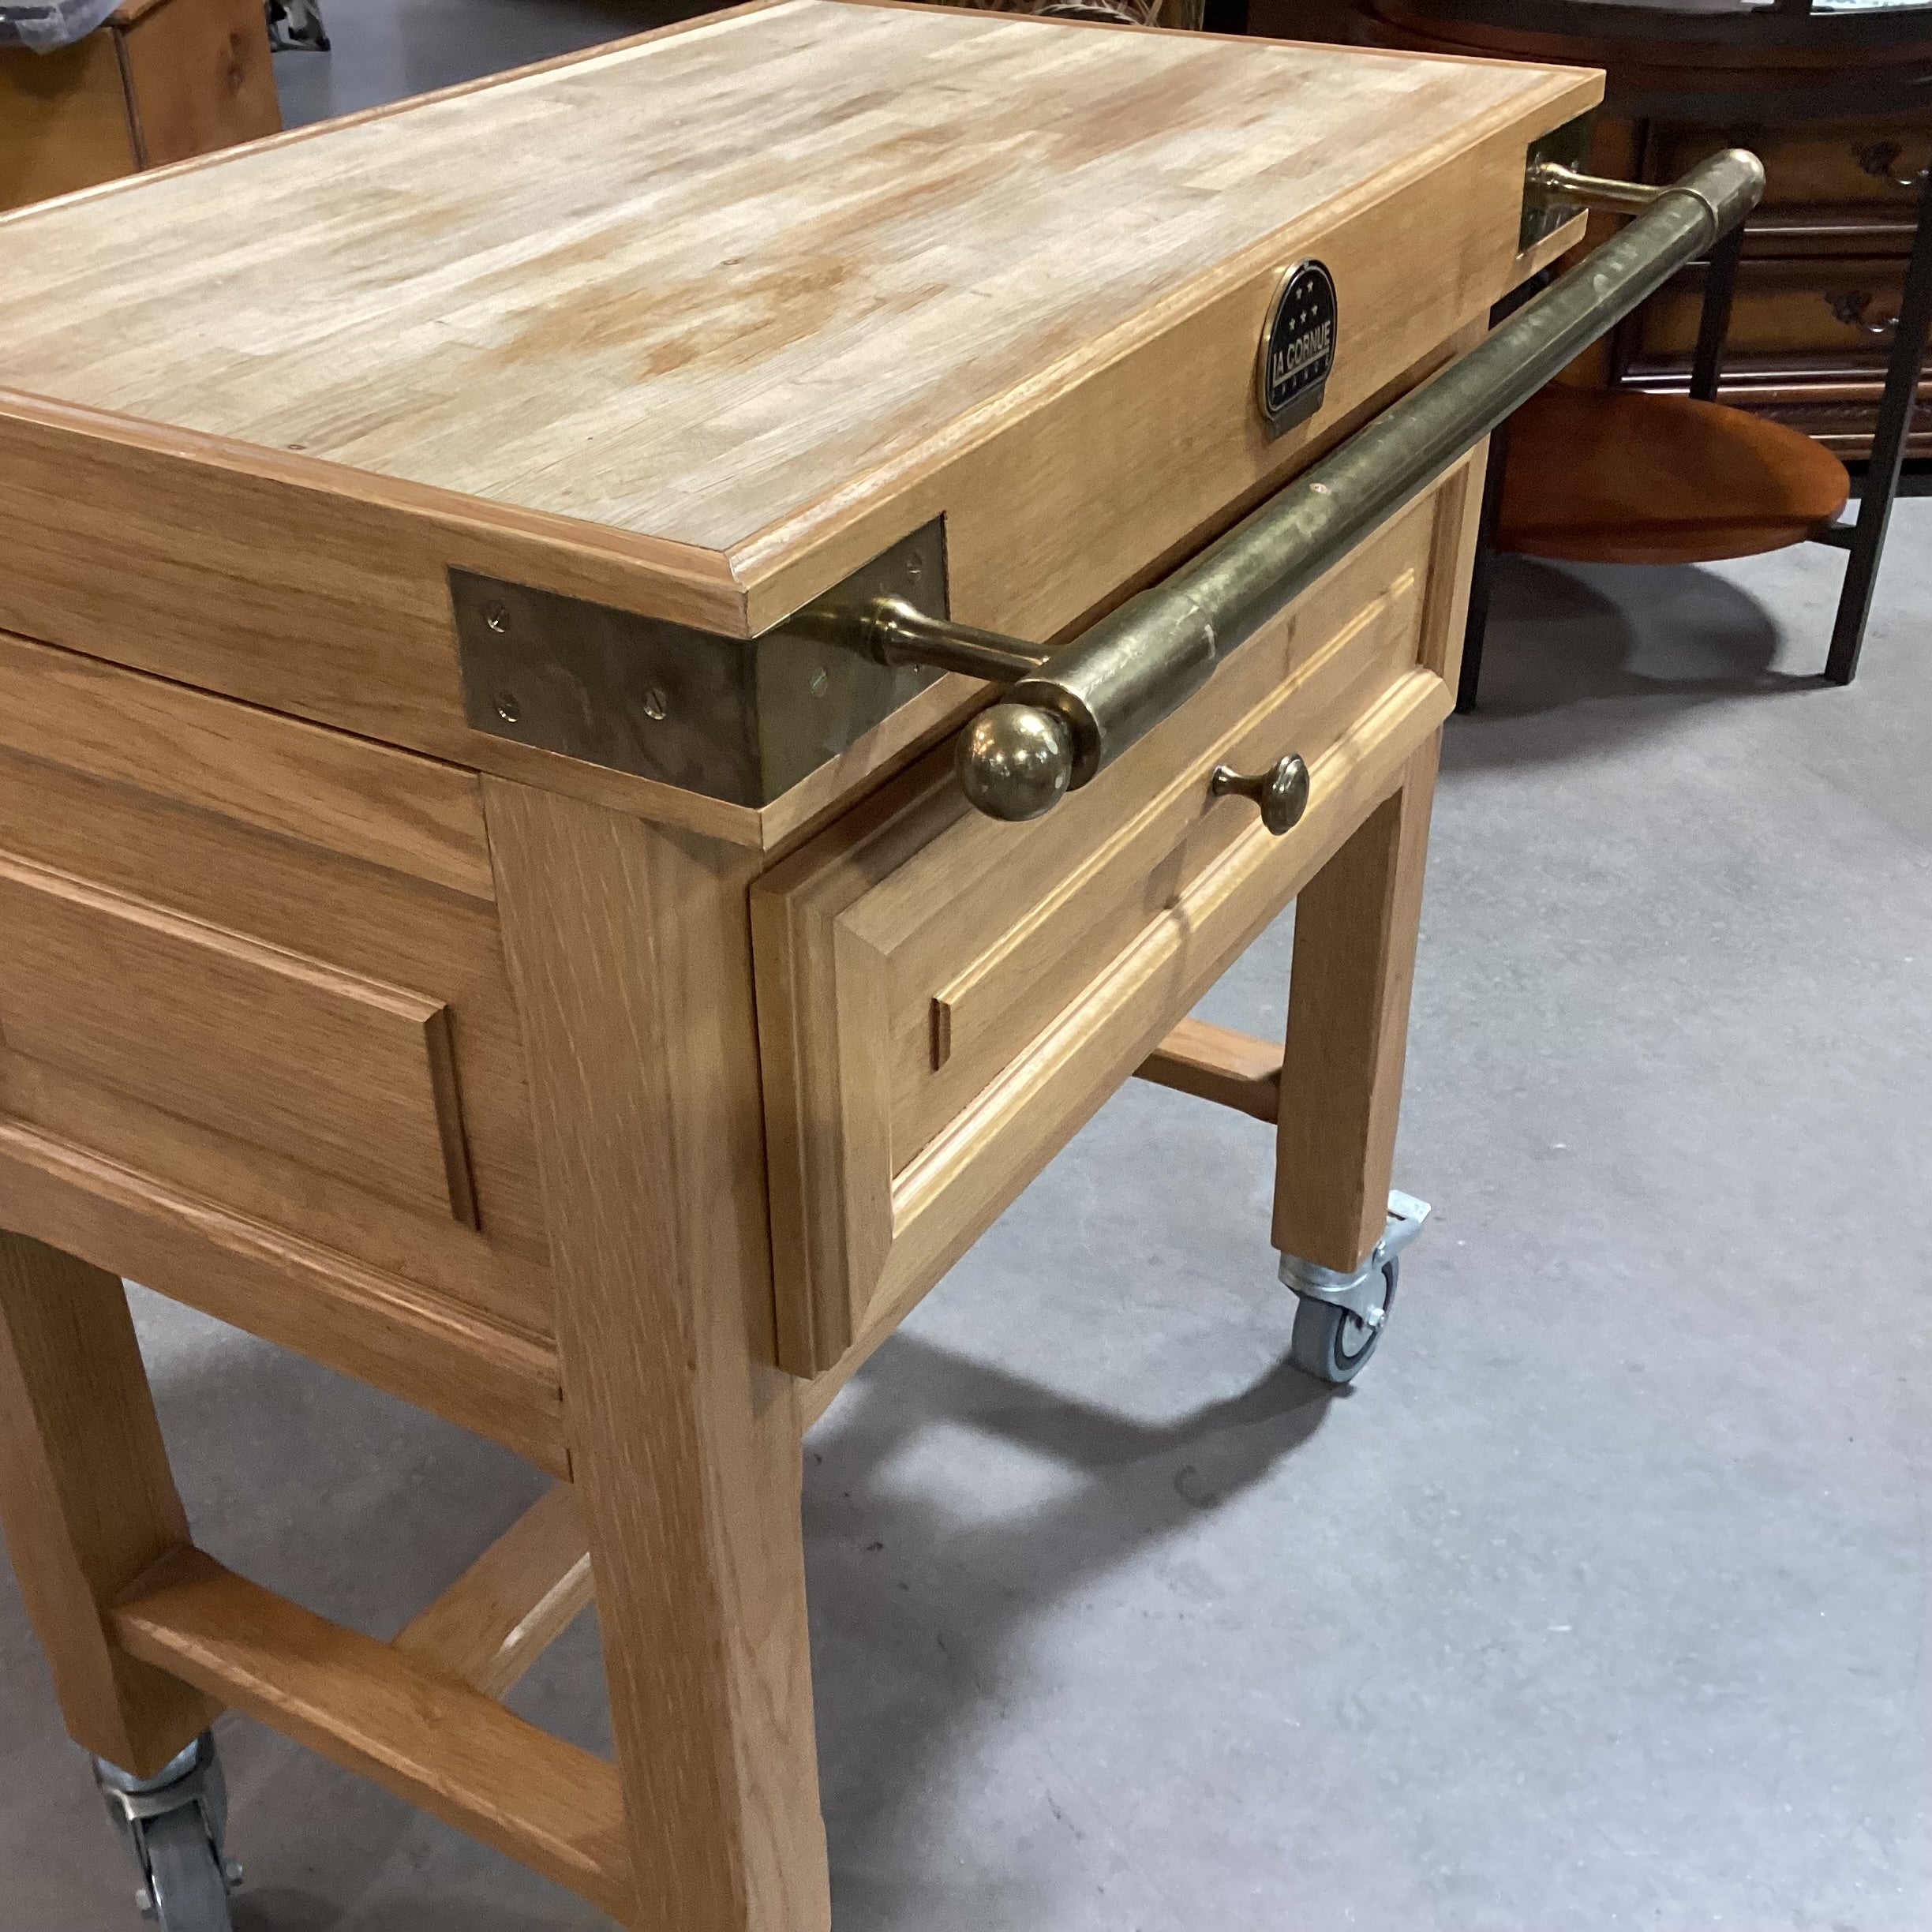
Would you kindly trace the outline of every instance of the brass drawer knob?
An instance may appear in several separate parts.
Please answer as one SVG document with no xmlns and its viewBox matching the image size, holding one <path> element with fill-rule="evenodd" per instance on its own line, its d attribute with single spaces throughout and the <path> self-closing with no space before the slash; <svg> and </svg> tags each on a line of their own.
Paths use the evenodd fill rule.
<svg viewBox="0 0 1932 1932">
<path fill-rule="evenodd" d="M 1874 298 L 1869 291 L 1854 290 L 1825 293 L 1822 298 L 1835 318 L 1842 325 L 1856 328 L 1869 336 L 1885 336 L 1894 331 L 1900 317 L 1896 314 L 1881 322 L 1871 321 L 1866 313 Z"/>
<path fill-rule="evenodd" d="M 1896 188 L 1909 191 L 1924 188 L 1932 178 L 1932 166 L 1902 174 L 1895 167 L 1904 150 L 1897 141 L 1886 140 L 1869 145 L 1851 144 L 1851 152 L 1860 170 Z"/>
<path fill-rule="evenodd" d="M 1210 792 L 1216 798 L 1237 795 L 1256 801 L 1265 829 L 1276 836 L 1285 835 L 1302 818 L 1311 793 L 1309 769 L 1299 754 L 1288 754 L 1264 773 L 1245 777 L 1227 764 L 1216 766 L 1210 777 Z"/>
</svg>

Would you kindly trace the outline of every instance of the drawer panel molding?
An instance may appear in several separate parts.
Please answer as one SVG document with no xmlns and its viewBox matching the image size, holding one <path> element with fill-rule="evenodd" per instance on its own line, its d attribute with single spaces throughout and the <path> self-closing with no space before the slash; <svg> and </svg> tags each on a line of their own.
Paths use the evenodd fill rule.
<svg viewBox="0 0 1932 1932">
<path fill-rule="evenodd" d="M 1050 814 L 1025 826 L 998 823 L 966 806 L 945 747 L 759 881 L 752 904 L 781 1362 L 800 1376 L 848 1372 L 1026 1184 L 1386 794 L 1448 712 L 1462 601 L 1451 594 L 1473 524 L 1472 461 L 1398 516 L 1238 652 L 1189 703 Z M 1309 809 L 1286 837 L 1267 833 L 1250 800 L 1212 796 L 1208 777 L 1217 763 L 1258 769 L 1290 751 L 1304 757 L 1312 776 Z"/>
<path fill-rule="evenodd" d="M 477 1221 L 445 1005 L 0 853 L 0 1037 L 7 1051 L 60 1067 L 191 1121 L 243 1138 L 408 1207 L 433 1208 L 473 1227 Z"/>
</svg>

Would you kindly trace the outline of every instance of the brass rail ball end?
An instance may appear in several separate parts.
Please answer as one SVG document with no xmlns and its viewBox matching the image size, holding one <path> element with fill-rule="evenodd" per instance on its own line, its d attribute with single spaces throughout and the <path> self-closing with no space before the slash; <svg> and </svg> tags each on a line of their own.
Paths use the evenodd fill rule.
<svg viewBox="0 0 1932 1932">
<path fill-rule="evenodd" d="M 1053 712 L 1021 703 L 1000 703 L 980 713 L 960 736 L 956 755 L 959 778 L 970 802 L 982 813 L 1011 822 L 1036 818 L 1058 803 L 1069 788 L 1073 767 L 1073 745 L 1069 726 Z"/>
</svg>

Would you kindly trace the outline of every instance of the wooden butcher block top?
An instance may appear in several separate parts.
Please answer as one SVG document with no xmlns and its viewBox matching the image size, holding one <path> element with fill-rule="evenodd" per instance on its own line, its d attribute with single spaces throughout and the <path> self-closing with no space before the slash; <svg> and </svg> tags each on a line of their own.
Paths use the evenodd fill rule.
<svg viewBox="0 0 1932 1932">
<path fill-rule="evenodd" d="M 1516 249 L 1524 148 L 1597 98 L 1594 73 L 832 0 L 775 0 L 497 80 L 74 197 L 0 220 L 0 526 L 23 536 L 0 586 L 0 625 L 473 763 L 496 761 L 454 702 L 450 567 L 742 638 L 761 631 L 920 526 L 942 518 L 953 616 L 1047 638 L 1193 542 L 1413 373 L 1526 270 Z M 1253 400 L 1257 342 L 1282 269 L 1316 253 L 1339 287 L 1336 366 L 1317 417 L 1273 439 Z"/>
</svg>

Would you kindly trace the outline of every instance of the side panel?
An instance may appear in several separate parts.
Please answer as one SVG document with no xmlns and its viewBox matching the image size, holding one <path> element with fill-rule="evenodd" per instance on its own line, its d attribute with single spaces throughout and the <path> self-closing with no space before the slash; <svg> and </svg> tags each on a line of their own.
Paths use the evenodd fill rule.
<svg viewBox="0 0 1932 1932">
<path fill-rule="evenodd" d="M 121 67 L 112 32 L 103 29 L 45 56 L 20 46 L 0 50 L 0 210 L 24 204 L 123 176 L 139 166 L 126 107 Z"/>
<path fill-rule="evenodd" d="M 522 1046 L 507 977 L 477 781 L 472 775 L 2 635 L 0 642 L 0 1222 L 281 1340 L 562 1465 L 548 1237 L 537 1185 Z"/>
<path fill-rule="evenodd" d="M 282 125 L 265 17 L 252 0 L 159 0 L 121 30 L 122 54 L 142 166 L 156 167 L 275 133 Z"/>
<path fill-rule="evenodd" d="M 0 1039 L 5 1050 L 302 1164 L 418 1211 L 440 1211 L 476 1225 L 446 1004 L 337 970 L 61 873 L 0 856 Z"/>
</svg>

